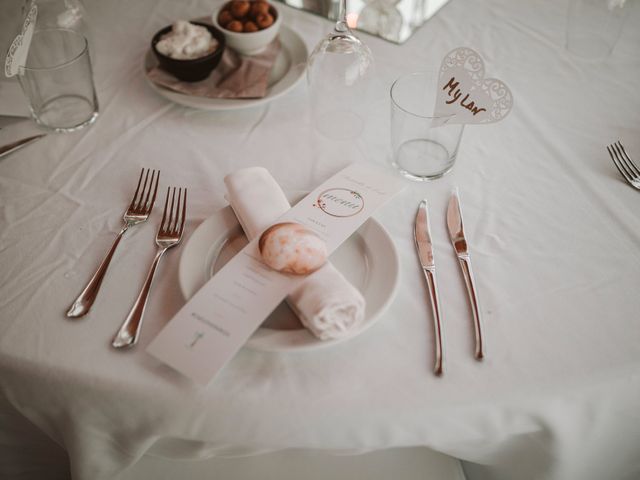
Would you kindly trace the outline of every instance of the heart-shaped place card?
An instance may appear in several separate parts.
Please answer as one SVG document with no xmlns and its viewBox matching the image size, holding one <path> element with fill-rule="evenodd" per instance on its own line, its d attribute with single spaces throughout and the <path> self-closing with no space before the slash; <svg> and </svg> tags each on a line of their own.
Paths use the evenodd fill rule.
<svg viewBox="0 0 640 480">
<path fill-rule="evenodd" d="M 513 98 L 510 90 L 502 81 L 492 78 L 485 78 L 484 62 L 478 53 L 468 47 L 460 47 L 448 53 L 443 60 L 440 69 L 438 79 L 438 89 L 434 116 L 439 117 L 451 117 L 444 123 L 451 124 L 481 124 L 492 123 L 502 120 L 511 111 L 513 104 Z"/>
<path fill-rule="evenodd" d="M 33 4 L 25 20 L 20 34 L 18 34 L 11 44 L 5 60 L 5 77 L 12 77 L 18 73 L 20 67 L 25 65 L 37 17 L 37 5 Z"/>
</svg>

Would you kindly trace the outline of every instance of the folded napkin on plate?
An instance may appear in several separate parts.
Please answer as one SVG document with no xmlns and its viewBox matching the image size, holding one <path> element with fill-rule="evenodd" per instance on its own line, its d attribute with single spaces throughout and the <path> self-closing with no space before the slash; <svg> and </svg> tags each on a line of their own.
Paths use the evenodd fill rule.
<svg viewBox="0 0 640 480">
<path fill-rule="evenodd" d="M 321 340 L 333 339 L 348 336 L 360 327 L 364 320 L 365 301 L 359 291 L 331 264 L 327 264 L 308 276 L 300 286 L 286 299 L 305 327 Z M 259 235 L 283 214 L 290 209 L 290 205 L 278 184 L 266 169 L 258 166 L 239 170 L 227 176 L 225 182 L 228 191 L 227 198 L 247 236 L 252 239 Z"/>
<path fill-rule="evenodd" d="M 277 37 L 261 53 L 251 56 L 241 56 L 230 48 L 226 48 L 219 64 L 205 80 L 194 82 L 187 82 L 179 80 L 171 74 L 162 69 L 155 63 L 147 72 L 148 78 L 154 83 L 174 91 L 188 95 L 212 98 L 263 98 L 267 92 L 269 75 L 280 50 L 280 42 Z"/>
</svg>

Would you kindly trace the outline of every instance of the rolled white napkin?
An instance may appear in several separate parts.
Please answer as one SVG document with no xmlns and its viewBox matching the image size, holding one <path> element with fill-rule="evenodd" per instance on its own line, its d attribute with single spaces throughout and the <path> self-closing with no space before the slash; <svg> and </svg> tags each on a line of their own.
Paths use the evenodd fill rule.
<svg viewBox="0 0 640 480">
<path fill-rule="evenodd" d="M 359 292 L 332 264 L 328 263 L 307 277 L 300 286 L 286 299 L 305 327 L 321 340 L 333 339 L 348 336 L 364 322 L 365 300 Z M 227 198 L 248 238 L 252 239 L 258 236 L 290 208 L 289 202 L 278 184 L 266 169 L 261 167 L 251 167 L 239 170 L 225 177 L 224 181 L 227 188 Z"/>
</svg>

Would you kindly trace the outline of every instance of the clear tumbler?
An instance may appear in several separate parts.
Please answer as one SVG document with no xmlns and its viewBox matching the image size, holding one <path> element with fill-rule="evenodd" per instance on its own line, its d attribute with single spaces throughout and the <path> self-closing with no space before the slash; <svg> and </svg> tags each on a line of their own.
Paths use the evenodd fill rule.
<svg viewBox="0 0 640 480">
<path fill-rule="evenodd" d="M 19 81 L 28 101 L 33 118 L 41 126 L 57 132 L 68 132 L 76 130 L 94 122 L 98 115 L 98 106 L 87 39 L 73 30 L 58 28 L 38 30 L 34 32 L 26 62 L 19 70 Z"/>
<path fill-rule="evenodd" d="M 405 177 L 415 180 L 431 180 L 439 178 L 451 170 L 454 164 L 463 131 L 464 125 L 446 123 L 454 116 L 435 116 L 434 111 L 437 92 L 437 72 L 417 72 L 400 77 L 393 84 L 390 91 L 391 101 L 391 129 L 392 163 Z"/>
</svg>

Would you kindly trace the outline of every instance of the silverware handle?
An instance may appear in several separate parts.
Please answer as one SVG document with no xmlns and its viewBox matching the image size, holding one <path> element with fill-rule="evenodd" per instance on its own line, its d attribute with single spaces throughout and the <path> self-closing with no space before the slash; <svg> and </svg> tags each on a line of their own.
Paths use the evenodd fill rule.
<svg viewBox="0 0 640 480">
<path fill-rule="evenodd" d="M 109 266 L 110 262 L 123 235 L 129 227 L 125 225 L 117 235 L 110 249 L 96 271 L 83 290 L 66 312 L 66 316 L 70 318 L 78 318 L 87 314 L 95 300 L 99 291 L 102 281 Z"/>
<path fill-rule="evenodd" d="M 34 135 L 0 147 L 0 158 L 13 152 L 47 135 L 45 134 L 40 134 L 38 135 Z"/>
<path fill-rule="evenodd" d="M 484 343 L 478 299 L 475 286 L 475 281 L 471 266 L 470 259 L 467 255 L 458 257 L 463 274 L 472 311 L 473 317 L 475 336 L 475 357 L 477 360 L 481 360 L 485 357 L 484 347 Z"/>
<path fill-rule="evenodd" d="M 130 312 L 112 341 L 112 346 L 116 348 L 131 347 L 137 343 L 141 329 L 143 317 L 155 273 L 159 264 L 160 260 L 167 249 L 162 247 L 157 252 L 141 290 Z"/>
<path fill-rule="evenodd" d="M 443 374 L 443 347 L 439 300 L 437 287 L 435 279 L 435 271 L 423 267 L 423 271 L 427 282 L 430 297 L 434 323 L 435 351 L 435 358 L 434 373 L 439 376 Z"/>
</svg>

